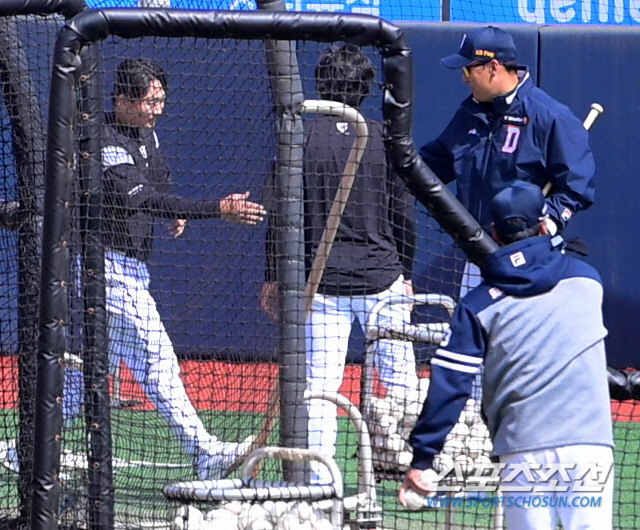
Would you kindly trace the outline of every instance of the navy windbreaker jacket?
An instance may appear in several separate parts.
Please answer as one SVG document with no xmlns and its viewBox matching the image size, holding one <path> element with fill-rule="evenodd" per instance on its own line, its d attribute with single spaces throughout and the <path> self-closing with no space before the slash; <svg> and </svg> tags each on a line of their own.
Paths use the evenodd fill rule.
<svg viewBox="0 0 640 530">
<path fill-rule="evenodd" d="M 594 199 L 594 160 L 588 141 L 588 133 L 572 112 L 533 84 L 527 72 L 523 72 L 520 83 L 514 91 L 489 103 L 479 103 L 470 96 L 465 99 L 448 125 L 437 139 L 420 148 L 420 156 L 444 183 L 456 180 L 458 198 L 485 229 L 491 225 L 490 206 L 493 196 L 510 182 L 516 179 L 532 182 L 543 188 L 551 181 L 552 187 L 547 199 L 550 216 L 561 229 L 573 214 L 590 206 Z"/>
</svg>

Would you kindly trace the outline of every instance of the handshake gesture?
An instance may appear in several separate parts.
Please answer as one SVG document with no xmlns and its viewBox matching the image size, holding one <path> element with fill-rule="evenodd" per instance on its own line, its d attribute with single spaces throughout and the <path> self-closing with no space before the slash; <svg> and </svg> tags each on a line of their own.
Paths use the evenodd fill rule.
<svg viewBox="0 0 640 530">
<path fill-rule="evenodd" d="M 250 225 L 255 225 L 262 221 L 266 215 L 266 210 L 262 205 L 247 200 L 251 192 L 247 191 L 243 193 L 232 194 L 220 200 L 220 218 L 226 221 L 231 222 Z"/>
</svg>

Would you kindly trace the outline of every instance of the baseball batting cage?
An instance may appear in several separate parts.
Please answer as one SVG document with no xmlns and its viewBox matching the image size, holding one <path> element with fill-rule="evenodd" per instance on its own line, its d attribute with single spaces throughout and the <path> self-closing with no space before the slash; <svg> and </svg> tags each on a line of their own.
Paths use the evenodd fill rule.
<svg viewBox="0 0 640 530">
<path fill-rule="evenodd" d="M 297 528 L 502 529 L 502 510 L 494 504 L 495 486 L 481 492 L 468 477 L 488 461 L 491 446 L 477 400 L 471 398 L 434 465 L 447 476 L 450 502 L 409 512 L 395 498 L 412 455 L 407 441 L 428 390 L 429 359 L 446 332 L 462 286 L 466 262 L 480 262 L 496 245 L 421 161 L 411 139 L 412 93 L 411 52 L 399 27 L 368 15 L 286 13 L 283 2 L 260 2 L 257 11 L 200 11 L 161 9 L 87 9 L 78 1 L 4 2 L 0 6 L 2 173 L 0 248 L 4 289 L 0 298 L 2 357 L 0 524 L 35 528 L 292 529 Z M 358 204 L 358 180 L 371 172 L 365 154 L 380 130 L 389 165 L 416 196 L 412 296 L 400 293 L 380 299 L 352 328 L 346 364 L 328 374 L 340 387 L 308 391 L 306 348 L 308 306 L 338 245 L 345 242 L 338 221 L 362 211 L 376 227 L 390 224 L 395 234 L 408 230 L 382 204 Z M 316 66 L 325 52 L 357 44 L 374 68 L 369 93 L 359 106 L 345 105 L 346 95 L 325 100 L 319 92 Z M 638 434 L 633 405 L 616 402 L 616 467 L 615 528 L 636 528 Z M 326 119 L 349 139 L 344 145 L 329 144 L 326 151 L 345 161 L 321 193 L 310 194 L 304 174 L 309 131 L 318 131 Z M 309 403 L 338 407 L 334 458 L 306 449 L 314 430 L 331 430 L 331 424 L 309 421 Z M 264 206 L 267 217 L 256 225 L 226 222 L 238 218 L 211 209 L 210 201 L 222 199 L 240 207 L 250 201 Z M 390 386 L 375 359 L 382 343 L 404 352 L 404 384 Z M 136 92 L 134 65 L 162 80 L 160 93 Z M 309 211 L 322 210 L 320 245 L 309 248 Z M 340 325 L 325 325 L 326 357 L 339 357 L 333 341 Z M 154 178 L 155 206 L 150 207 L 140 171 Z M 310 475 L 318 464 L 330 474 L 326 485 L 311 484 Z M 411 317 L 400 325 L 388 323 L 387 315 L 398 307 Z M 270 306 L 265 285 L 277 283 L 276 304 Z M 117 116 L 129 104 L 129 115 L 147 122 L 126 122 Z M 370 262 L 353 263 L 353 274 L 365 275 Z M 406 263 L 412 250 L 402 247 L 400 259 Z M 323 78 L 339 87 L 340 78 Z"/>
<path fill-rule="evenodd" d="M 44 232 L 37 439 L 44 459 L 36 459 L 33 521 L 40 524 L 42 511 L 58 504 L 60 524 L 104 528 L 152 525 L 179 527 L 224 524 L 234 528 L 287 525 L 408 527 L 425 523 L 492 525 L 491 508 L 428 511 L 414 516 L 398 507 L 394 494 L 411 458 L 406 441 L 427 389 L 415 375 L 414 347 L 406 361 L 414 375 L 395 390 L 383 386 L 370 354 L 379 341 L 414 344 L 417 357 L 427 359 L 430 347 L 444 338 L 459 287 L 464 255 L 454 253 L 443 225 L 472 258 L 480 259 L 496 245 L 423 164 L 411 141 L 411 55 L 400 29 L 375 17 L 256 12 L 153 10 L 86 10 L 60 31 L 55 50 L 50 104 Z M 439 287 L 410 299 L 400 294 L 381 301 L 362 324 L 367 333 L 354 339 L 365 362 L 347 366 L 340 396 L 336 391 L 306 395 L 305 323 L 309 299 L 317 289 L 332 243 L 341 243 L 334 230 L 362 173 L 359 163 L 376 123 L 383 123 L 389 162 L 433 213 L 419 220 L 416 232 L 427 239 L 433 254 L 417 257 Z M 336 196 L 329 196 L 322 245 L 306 278 L 306 210 L 303 165 L 305 131 L 328 115 L 351 137 Z M 346 43 L 359 46 L 375 69 L 372 92 L 359 109 L 318 98 L 314 76 L 319 56 L 329 47 L 336 49 Z M 341 413 L 334 461 L 307 449 L 308 401 L 337 402 Z M 209 216 L 202 201 L 194 212 L 171 193 L 186 201 L 227 198 L 235 194 L 264 205 L 269 218 L 255 226 L 238 226 Z M 464 456 L 465 473 L 487 451 L 478 408 L 472 402 L 448 459 Z M 253 455 L 227 479 L 227 469 L 203 473 L 207 444 L 240 455 L 252 446 L 277 448 Z M 131 95 L 121 87 L 133 64 L 151 69 L 161 82 L 160 93 Z M 155 105 L 153 130 L 123 120 L 122 107 L 141 103 Z M 415 325 L 383 327 L 390 305 L 416 304 Z M 279 306 L 273 320 L 262 310 L 260 295 L 266 280 L 279 284 Z M 319 460 L 333 472 L 325 485 L 308 484 L 308 463 Z M 147 181 L 136 180 L 142 170 L 153 176 L 157 197 L 141 200 Z M 175 217 L 194 217 L 177 239 Z M 172 171 L 170 184 L 158 162 L 160 149 Z M 473 453 L 464 450 L 473 431 L 478 439 Z M 156 235 L 152 254 L 147 246 L 152 229 Z M 358 262 L 353 274 L 369 266 Z M 60 461 L 46 457 L 59 451 Z"/>
</svg>

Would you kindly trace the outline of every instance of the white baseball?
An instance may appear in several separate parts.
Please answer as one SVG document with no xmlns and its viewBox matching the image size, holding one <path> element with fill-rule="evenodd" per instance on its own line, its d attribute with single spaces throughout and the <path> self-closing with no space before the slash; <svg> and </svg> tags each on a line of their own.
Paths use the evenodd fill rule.
<svg viewBox="0 0 640 530">
<path fill-rule="evenodd" d="M 441 452 L 454 458 L 463 453 L 464 447 L 462 440 L 455 438 L 445 441 L 443 448 Z"/>
<path fill-rule="evenodd" d="M 237 516 L 242 512 L 243 508 L 243 503 L 239 501 L 232 501 L 225 504 L 224 503 L 223 509 Z"/>
<path fill-rule="evenodd" d="M 269 510 L 272 521 L 276 521 L 283 515 L 288 511 L 288 503 L 284 501 L 277 501 L 273 503 L 273 506 L 269 506 Z"/>
<path fill-rule="evenodd" d="M 434 468 L 437 472 L 441 472 L 445 470 L 449 470 L 452 469 L 454 461 L 452 456 L 441 452 L 434 457 L 433 464 Z"/>
<path fill-rule="evenodd" d="M 287 512 L 281 516 L 278 520 L 276 527 L 277 530 L 298 530 L 300 525 L 299 521 L 297 516 L 291 513 Z"/>
<path fill-rule="evenodd" d="M 391 414 L 392 407 L 390 400 L 383 399 L 372 397 L 372 406 L 374 413 L 377 418 Z"/>
<path fill-rule="evenodd" d="M 409 467 L 413 458 L 412 452 L 408 451 L 403 451 L 397 454 L 397 462 L 399 466 L 404 467 Z"/>
<path fill-rule="evenodd" d="M 397 420 L 393 416 L 389 415 L 384 415 L 379 418 L 378 422 L 378 426 L 383 434 L 389 435 L 397 432 Z"/>
<path fill-rule="evenodd" d="M 334 530 L 334 527 L 330 520 L 326 518 L 322 519 L 320 519 L 313 523 L 312 528 L 313 526 L 313 530 Z"/>
<path fill-rule="evenodd" d="M 426 395 L 428 391 L 430 384 L 430 379 L 426 377 L 425 378 L 421 378 L 420 377 L 418 386 L 419 390 L 419 393 L 423 393 Z"/>
<path fill-rule="evenodd" d="M 469 437 L 467 441 L 466 447 L 467 453 L 471 458 L 475 460 L 477 458 L 483 453 L 484 447 L 484 440 L 476 438 Z"/>
<path fill-rule="evenodd" d="M 473 438 L 483 440 L 489 437 L 489 432 L 487 426 L 482 422 L 476 422 L 471 426 L 469 435 Z"/>
<path fill-rule="evenodd" d="M 179 508 L 171 525 L 173 530 L 197 530 L 203 527 L 204 519 L 204 514 L 196 508 L 190 505 Z"/>
<path fill-rule="evenodd" d="M 258 504 L 249 504 L 248 509 L 243 507 L 243 510 L 239 517 L 238 525 L 241 530 L 260 530 L 257 528 L 254 529 L 250 527 L 254 521 L 264 520 L 268 520 L 270 516 L 269 512 L 262 506 Z"/>
<path fill-rule="evenodd" d="M 452 438 L 457 438 L 463 440 L 470 434 L 470 428 L 467 424 L 462 422 L 457 422 L 454 426 L 448 435 Z"/>
<path fill-rule="evenodd" d="M 477 404 L 476 400 L 472 398 L 469 398 L 466 403 L 464 409 L 465 413 L 471 416 L 475 416 L 478 413 Z"/>
<path fill-rule="evenodd" d="M 292 504 L 289 509 L 289 512 L 294 514 L 298 517 L 300 521 L 306 521 L 311 520 L 313 514 L 313 510 L 308 503 L 303 501 L 299 501 Z"/>
<path fill-rule="evenodd" d="M 247 524 L 244 528 L 244 530 L 273 530 L 273 526 L 269 520 L 265 519 L 254 519 Z M 221 530 L 219 526 L 212 530 Z M 231 530 L 229 527 L 229 529 L 225 528 L 225 530 Z"/>
<path fill-rule="evenodd" d="M 461 454 L 454 458 L 454 465 L 459 466 L 462 473 L 465 476 L 469 475 L 472 471 L 474 466 L 474 461 L 471 457 L 464 454 Z"/>
<path fill-rule="evenodd" d="M 406 509 L 413 511 L 421 510 L 425 506 L 426 498 L 414 490 L 409 488 L 405 489 L 405 505 Z"/>
</svg>

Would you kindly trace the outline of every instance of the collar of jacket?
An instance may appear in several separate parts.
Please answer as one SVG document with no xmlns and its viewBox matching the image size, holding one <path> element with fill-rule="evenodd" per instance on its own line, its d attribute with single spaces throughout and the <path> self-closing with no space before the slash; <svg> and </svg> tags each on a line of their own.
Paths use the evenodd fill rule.
<svg viewBox="0 0 640 530">
<path fill-rule="evenodd" d="M 508 93 L 494 98 L 492 102 L 493 108 L 495 114 L 501 116 L 506 114 L 513 103 L 516 99 L 520 99 L 522 95 L 526 94 L 532 88 L 532 83 L 528 69 L 525 68 L 517 72 L 520 79 L 518 83 L 514 89 Z"/>
</svg>

